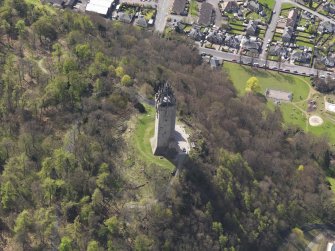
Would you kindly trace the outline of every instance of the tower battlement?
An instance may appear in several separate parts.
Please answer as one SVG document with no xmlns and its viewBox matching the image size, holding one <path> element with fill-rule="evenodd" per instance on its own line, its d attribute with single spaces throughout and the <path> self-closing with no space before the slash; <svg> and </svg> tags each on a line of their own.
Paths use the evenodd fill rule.
<svg viewBox="0 0 335 251">
<path fill-rule="evenodd" d="M 156 117 L 155 120 L 155 132 L 154 136 L 151 140 L 152 150 L 155 155 L 164 155 L 167 151 L 171 142 L 173 139 L 175 130 L 176 114 L 176 99 L 174 95 L 173 91 L 171 87 L 168 83 L 161 86 L 155 96 Z"/>
</svg>

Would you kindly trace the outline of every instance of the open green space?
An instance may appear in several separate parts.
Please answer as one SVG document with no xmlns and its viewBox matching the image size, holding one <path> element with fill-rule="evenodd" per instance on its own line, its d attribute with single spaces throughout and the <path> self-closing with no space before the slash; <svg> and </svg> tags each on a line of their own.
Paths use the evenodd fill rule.
<svg viewBox="0 0 335 251">
<path fill-rule="evenodd" d="M 175 167 L 170 161 L 162 157 L 156 156 L 152 154 L 152 151 L 150 141 L 154 134 L 155 112 L 154 108 L 149 106 L 145 106 L 147 113 L 140 115 L 137 122 L 133 138 L 134 142 L 135 150 L 140 154 L 136 155 L 142 160 L 149 165 L 153 164 L 161 166 L 163 168 L 173 171 Z"/>
<path fill-rule="evenodd" d="M 292 92 L 293 94 L 293 101 L 300 101 L 300 95 L 302 99 L 306 99 L 308 95 L 309 91 L 309 82 L 308 78 L 304 77 L 298 77 L 293 75 L 275 72 L 276 71 L 265 70 L 257 68 L 253 68 L 248 66 L 242 66 L 233 63 L 225 62 L 224 65 L 224 69 L 228 72 L 233 83 L 236 88 L 241 95 L 244 95 L 245 93 L 246 82 L 250 77 L 255 76 L 258 78 L 262 93 L 264 93 L 267 88 L 269 88 Z"/>
<path fill-rule="evenodd" d="M 330 115 L 322 112 L 323 106 L 322 100 L 323 96 L 318 97 L 319 102 L 317 111 L 310 113 L 313 114 L 320 115 L 324 122 L 322 125 L 315 127 L 309 125 L 308 121 L 308 115 L 306 111 L 307 105 L 307 101 L 310 91 L 310 82 L 309 78 L 284 73 L 280 73 L 273 71 L 260 69 L 247 66 L 242 66 L 234 63 L 224 62 L 224 69 L 229 75 L 235 87 L 240 95 L 244 95 L 246 92 L 245 87 L 248 79 L 253 76 L 258 78 L 262 94 L 268 88 L 291 92 L 293 93 L 293 103 L 281 103 L 280 107 L 283 117 L 284 125 L 295 125 L 312 134 L 325 137 L 333 144 L 335 143 L 335 119 Z M 274 103 L 270 101 L 267 105 L 270 109 L 274 109 Z M 315 99 L 317 94 L 313 94 L 313 99 Z"/>
<path fill-rule="evenodd" d="M 313 48 L 314 46 L 315 45 L 309 42 L 298 40 L 296 40 L 296 44 L 299 46 L 304 46 Z"/>
<path fill-rule="evenodd" d="M 198 9 L 198 4 L 196 0 L 191 0 L 190 3 L 189 10 L 189 14 L 192 16 L 198 16 L 199 8 Z"/>
<path fill-rule="evenodd" d="M 269 9 L 273 10 L 275 4 L 275 0 L 259 0 L 259 3 L 263 5 L 268 7 Z"/>
<path fill-rule="evenodd" d="M 327 179 L 331 186 L 331 189 L 334 193 L 335 191 L 335 178 L 329 177 L 327 177 Z"/>
</svg>

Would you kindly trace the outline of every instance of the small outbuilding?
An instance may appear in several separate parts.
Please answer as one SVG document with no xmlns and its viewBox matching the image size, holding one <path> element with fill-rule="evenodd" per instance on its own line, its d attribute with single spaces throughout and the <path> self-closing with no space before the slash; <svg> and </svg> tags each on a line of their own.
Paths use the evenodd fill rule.
<svg viewBox="0 0 335 251">
<path fill-rule="evenodd" d="M 291 102 L 293 98 L 293 94 L 290 92 L 283 91 L 279 90 L 270 89 L 266 89 L 265 95 L 266 97 L 275 101 L 278 101 Z"/>
</svg>

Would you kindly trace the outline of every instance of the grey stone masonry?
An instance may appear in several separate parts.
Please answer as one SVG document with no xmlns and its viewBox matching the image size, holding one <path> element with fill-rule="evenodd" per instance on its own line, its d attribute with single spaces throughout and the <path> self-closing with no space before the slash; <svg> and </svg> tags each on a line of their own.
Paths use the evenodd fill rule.
<svg viewBox="0 0 335 251">
<path fill-rule="evenodd" d="M 155 127 L 154 137 L 151 139 L 151 143 L 152 149 L 154 155 L 164 155 L 168 150 L 170 145 L 173 141 L 175 129 L 176 117 L 176 99 L 173 93 L 171 86 L 166 82 L 158 91 L 155 96 L 155 106 L 156 110 Z"/>
</svg>

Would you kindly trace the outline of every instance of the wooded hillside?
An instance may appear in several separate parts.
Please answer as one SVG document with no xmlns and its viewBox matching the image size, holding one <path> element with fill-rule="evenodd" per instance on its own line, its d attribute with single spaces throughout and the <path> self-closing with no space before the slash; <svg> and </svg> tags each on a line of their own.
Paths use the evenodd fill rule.
<svg viewBox="0 0 335 251">
<path fill-rule="evenodd" d="M 21 0 L 0 0 L 1 37 L 0 46 L 0 185 L 0 226 L 1 230 L 0 249 L 14 250 L 126 250 L 272 250 L 280 246 L 292 228 L 299 227 L 311 222 L 331 222 L 334 218 L 333 194 L 326 184 L 325 173 L 334 173 L 330 164 L 330 151 L 326 140 L 310 136 L 295 128 L 283 129 L 279 110 L 269 111 L 264 104 L 263 98 L 252 94 L 239 98 L 225 73 L 205 66 L 191 42 L 181 39 L 171 41 L 133 27 L 115 22 L 103 22 L 99 19 L 66 11 L 61 11 L 28 4 Z M 149 164 L 140 159 L 129 140 L 133 136 L 128 124 L 139 115 L 137 92 L 151 99 L 158 86 L 167 80 L 172 84 L 177 96 L 179 118 L 189 125 L 196 146 L 167 196 L 161 196 L 163 184 L 168 184 L 171 177 L 158 165 Z M 138 168 L 146 179 L 141 183 L 127 171 Z"/>
</svg>

